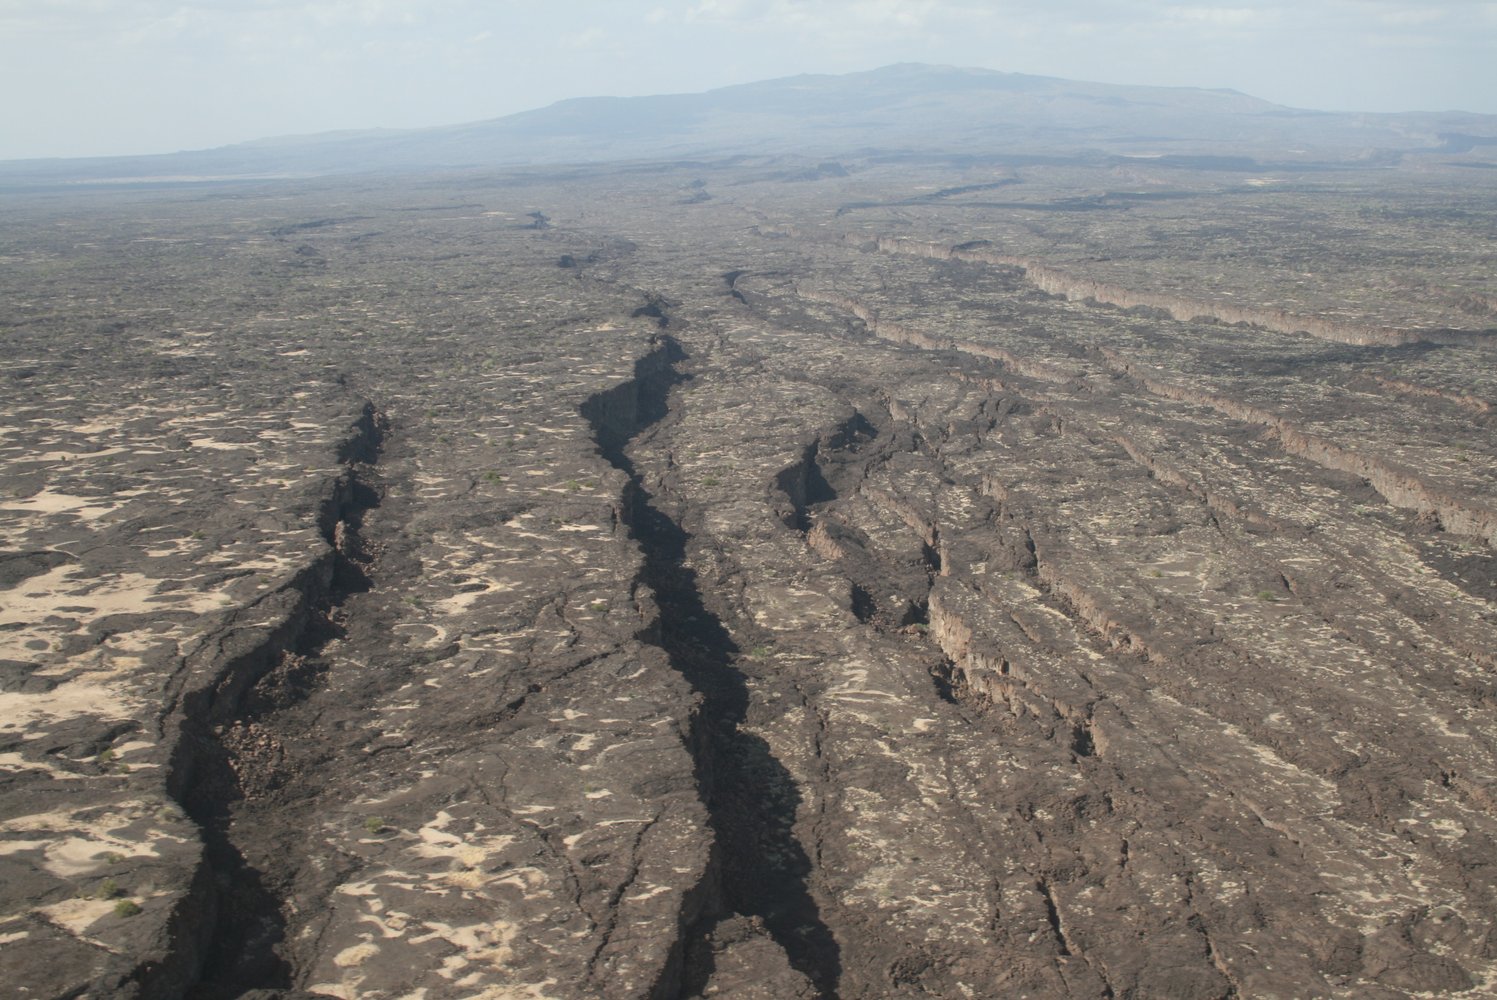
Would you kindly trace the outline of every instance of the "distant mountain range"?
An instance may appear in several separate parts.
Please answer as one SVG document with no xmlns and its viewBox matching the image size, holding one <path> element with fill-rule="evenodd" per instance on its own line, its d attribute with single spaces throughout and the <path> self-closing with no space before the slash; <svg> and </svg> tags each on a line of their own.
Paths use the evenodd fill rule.
<svg viewBox="0 0 1497 1000">
<path fill-rule="evenodd" d="M 1280 106 L 1233 91 L 1112 85 L 976 69 L 901 64 L 848 75 L 804 75 L 689 94 L 628 98 L 583 98 L 487 121 L 425 129 L 354 131 L 266 139 L 205 150 L 146 156 L 0 162 L 0 185 L 16 186 L 322 175 L 377 171 L 692 159 L 742 155 L 800 156 L 817 159 L 851 156 L 1178 157 L 1197 165 L 1250 169 L 1268 165 L 1362 164 L 1387 166 L 1411 154 L 1430 154 L 1483 166 L 1497 166 L 1497 116 L 1460 113 L 1353 114 L 1307 111 Z"/>
</svg>

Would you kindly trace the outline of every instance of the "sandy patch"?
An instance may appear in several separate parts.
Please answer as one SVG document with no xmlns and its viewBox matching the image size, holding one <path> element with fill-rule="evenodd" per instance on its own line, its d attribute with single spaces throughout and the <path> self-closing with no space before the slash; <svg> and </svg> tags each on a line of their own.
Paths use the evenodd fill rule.
<svg viewBox="0 0 1497 1000">
<path fill-rule="evenodd" d="M 47 490 L 43 490 L 26 499 L 0 504 L 0 509 L 40 515 L 72 514 L 88 521 L 96 520 L 123 506 L 124 501 L 99 503 L 100 497 L 89 498 Z M 127 500 L 143 491 L 135 490 L 113 494 L 114 497 L 123 497 Z"/>
</svg>

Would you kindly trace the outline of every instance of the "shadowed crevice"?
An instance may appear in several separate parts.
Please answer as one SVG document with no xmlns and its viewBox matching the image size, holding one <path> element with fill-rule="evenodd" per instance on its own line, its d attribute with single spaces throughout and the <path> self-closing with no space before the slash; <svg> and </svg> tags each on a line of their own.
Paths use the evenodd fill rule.
<svg viewBox="0 0 1497 1000">
<path fill-rule="evenodd" d="M 635 379 L 589 400 L 581 409 L 606 460 L 629 476 L 626 517 L 631 537 L 640 545 L 644 557 L 643 580 L 653 591 L 660 610 L 659 631 L 651 637 L 702 700 L 691 741 L 698 787 L 714 837 L 714 859 L 709 869 L 718 882 L 702 917 L 683 931 L 673 969 L 667 970 L 655 995 L 665 997 L 698 996 L 712 977 L 710 935 L 720 920 L 734 914 L 758 918 L 793 966 L 814 984 L 823 997 L 835 998 L 841 971 L 840 951 L 807 886 L 812 861 L 792 831 L 801 798 L 795 782 L 764 740 L 740 728 L 748 713 L 749 694 L 745 676 L 737 667 L 741 652 L 728 626 L 706 601 L 696 572 L 685 562 L 690 536 L 645 486 L 625 448 L 638 434 L 667 416 L 670 388 L 688 378 L 676 366 L 687 357 L 675 340 L 662 336 L 658 350 L 636 364 Z"/>
<path fill-rule="evenodd" d="M 389 424 L 371 403 L 366 405 L 339 457 L 346 470 L 320 512 L 319 527 L 331 550 L 324 559 L 289 585 L 298 595 L 297 608 L 286 624 L 224 668 L 222 680 L 207 696 L 201 710 L 188 713 L 189 731 L 184 734 L 185 757 L 174 765 L 173 783 L 182 786 L 176 797 L 202 832 L 209 887 L 209 927 L 197 931 L 202 947 L 196 981 L 185 994 L 195 1000 L 228 1000 L 256 990 L 283 990 L 293 986 L 294 969 L 286 957 L 286 902 L 298 861 L 287 853 L 273 871 L 256 865 L 247 855 L 266 856 L 263 843 L 254 852 L 247 841 L 263 839 L 263 832 L 246 827 L 241 813 L 246 799 L 272 796 L 286 784 L 295 764 L 265 750 L 280 744 L 274 733 L 274 714 L 307 699 L 321 684 L 326 665 L 321 656 L 327 645 L 345 636 L 337 611 L 348 598 L 371 590 L 370 555 L 360 538 L 365 516 L 383 498 L 374 472 Z"/>
</svg>

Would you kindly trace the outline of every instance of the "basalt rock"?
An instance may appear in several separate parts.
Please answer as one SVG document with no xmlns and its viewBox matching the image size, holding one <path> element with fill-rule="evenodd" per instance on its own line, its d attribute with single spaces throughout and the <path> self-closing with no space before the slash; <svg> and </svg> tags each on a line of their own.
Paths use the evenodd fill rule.
<svg viewBox="0 0 1497 1000">
<path fill-rule="evenodd" d="M 1489 995 L 1497 972 L 1497 679 L 1497 465 L 1490 338 L 1469 303 L 1486 301 L 1492 199 L 1472 170 L 1325 172 L 1313 193 L 1265 183 L 1245 210 L 1238 181 L 1140 159 L 1125 174 L 1171 198 L 1108 198 L 1124 167 L 867 158 L 814 162 L 694 162 L 639 169 L 256 185 L 20 197 L 7 207 L 0 516 L 0 979 L 25 996 L 449 998 L 492 997 L 1390 997 Z M 1432 186 L 1462 193 L 1471 221 L 1420 222 Z"/>
</svg>

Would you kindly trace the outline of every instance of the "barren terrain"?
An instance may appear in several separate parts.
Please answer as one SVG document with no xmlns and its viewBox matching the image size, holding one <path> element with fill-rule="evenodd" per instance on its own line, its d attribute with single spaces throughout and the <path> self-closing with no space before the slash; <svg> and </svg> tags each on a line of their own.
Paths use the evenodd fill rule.
<svg viewBox="0 0 1497 1000">
<path fill-rule="evenodd" d="M 1430 157 L 1408 166 L 1196 168 L 1176 162 L 870 157 L 829 162 L 756 159 L 15 194 L 0 205 L 0 894 L 0 979 L 25 997 L 1009 997 L 1140 998 L 1493 996 L 1497 975 L 1497 171 Z"/>
</svg>

